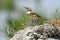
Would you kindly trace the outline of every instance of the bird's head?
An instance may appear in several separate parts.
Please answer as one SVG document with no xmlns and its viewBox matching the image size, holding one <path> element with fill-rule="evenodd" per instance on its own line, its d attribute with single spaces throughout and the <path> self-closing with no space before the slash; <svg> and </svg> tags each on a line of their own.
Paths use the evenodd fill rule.
<svg viewBox="0 0 60 40">
<path fill-rule="evenodd" d="M 23 7 L 28 11 L 32 11 L 31 8 L 27 7 Z"/>
</svg>

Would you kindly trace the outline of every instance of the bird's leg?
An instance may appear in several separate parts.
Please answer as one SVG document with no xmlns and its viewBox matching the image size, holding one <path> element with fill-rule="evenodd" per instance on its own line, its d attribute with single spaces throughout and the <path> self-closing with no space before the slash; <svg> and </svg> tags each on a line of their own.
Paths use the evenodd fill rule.
<svg viewBox="0 0 60 40">
<path fill-rule="evenodd" d="M 31 29 L 34 25 L 34 21 L 35 20 L 31 19 L 30 27 Z"/>
<path fill-rule="evenodd" d="M 31 23 L 30 26 L 34 26 L 35 24 L 34 19 L 31 19 Z"/>
<path fill-rule="evenodd" d="M 36 19 L 32 19 L 32 26 L 35 26 L 37 22 L 37 20 Z"/>
<path fill-rule="evenodd" d="M 35 18 L 34 21 L 34 25 L 38 25 L 37 20 L 38 22 L 38 18 Z"/>
<path fill-rule="evenodd" d="M 31 18 L 30 21 L 30 26 L 33 26 L 33 22 Z"/>
<path fill-rule="evenodd" d="M 36 17 L 33 21 L 34 27 L 37 23 Z"/>
</svg>

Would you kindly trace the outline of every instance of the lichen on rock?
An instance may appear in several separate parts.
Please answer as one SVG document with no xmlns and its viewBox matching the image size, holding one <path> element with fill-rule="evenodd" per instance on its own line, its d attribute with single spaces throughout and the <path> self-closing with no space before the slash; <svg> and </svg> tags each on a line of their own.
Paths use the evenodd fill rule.
<svg viewBox="0 0 60 40">
<path fill-rule="evenodd" d="M 60 33 L 58 29 L 55 25 L 47 23 L 45 23 L 45 24 L 37 26 L 29 27 L 26 28 L 22 30 L 20 30 L 14 34 L 16 35 L 12 36 L 14 37 L 8 40 L 59 40 L 60 38 Z"/>
</svg>

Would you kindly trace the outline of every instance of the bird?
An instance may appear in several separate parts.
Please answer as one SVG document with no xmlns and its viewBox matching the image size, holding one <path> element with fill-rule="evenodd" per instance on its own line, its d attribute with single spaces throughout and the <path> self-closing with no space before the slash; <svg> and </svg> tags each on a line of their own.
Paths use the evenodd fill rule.
<svg viewBox="0 0 60 40">
<path fill-rule="evenodd" d="M 40 16 L 34 12 L 32 10 L 30 7 L 24 7 L 27 11 L 27 15 L 29 16 L 32 21 L 31 26 L 35 26 L 37 21 L 37 19 L 41 18 L 41 16 Z"/>
</svg>

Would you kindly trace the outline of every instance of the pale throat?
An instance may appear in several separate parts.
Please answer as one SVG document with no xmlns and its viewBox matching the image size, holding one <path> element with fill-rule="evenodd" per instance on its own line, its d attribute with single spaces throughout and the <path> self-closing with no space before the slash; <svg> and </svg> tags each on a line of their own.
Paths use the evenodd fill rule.
<svg viewBox="0 0 60 40">
<path fill-rule="evenodd" d="M 27 14 L 30 14 L 31 12 L 32 11 L 27 11 Z"/>
</svg>

